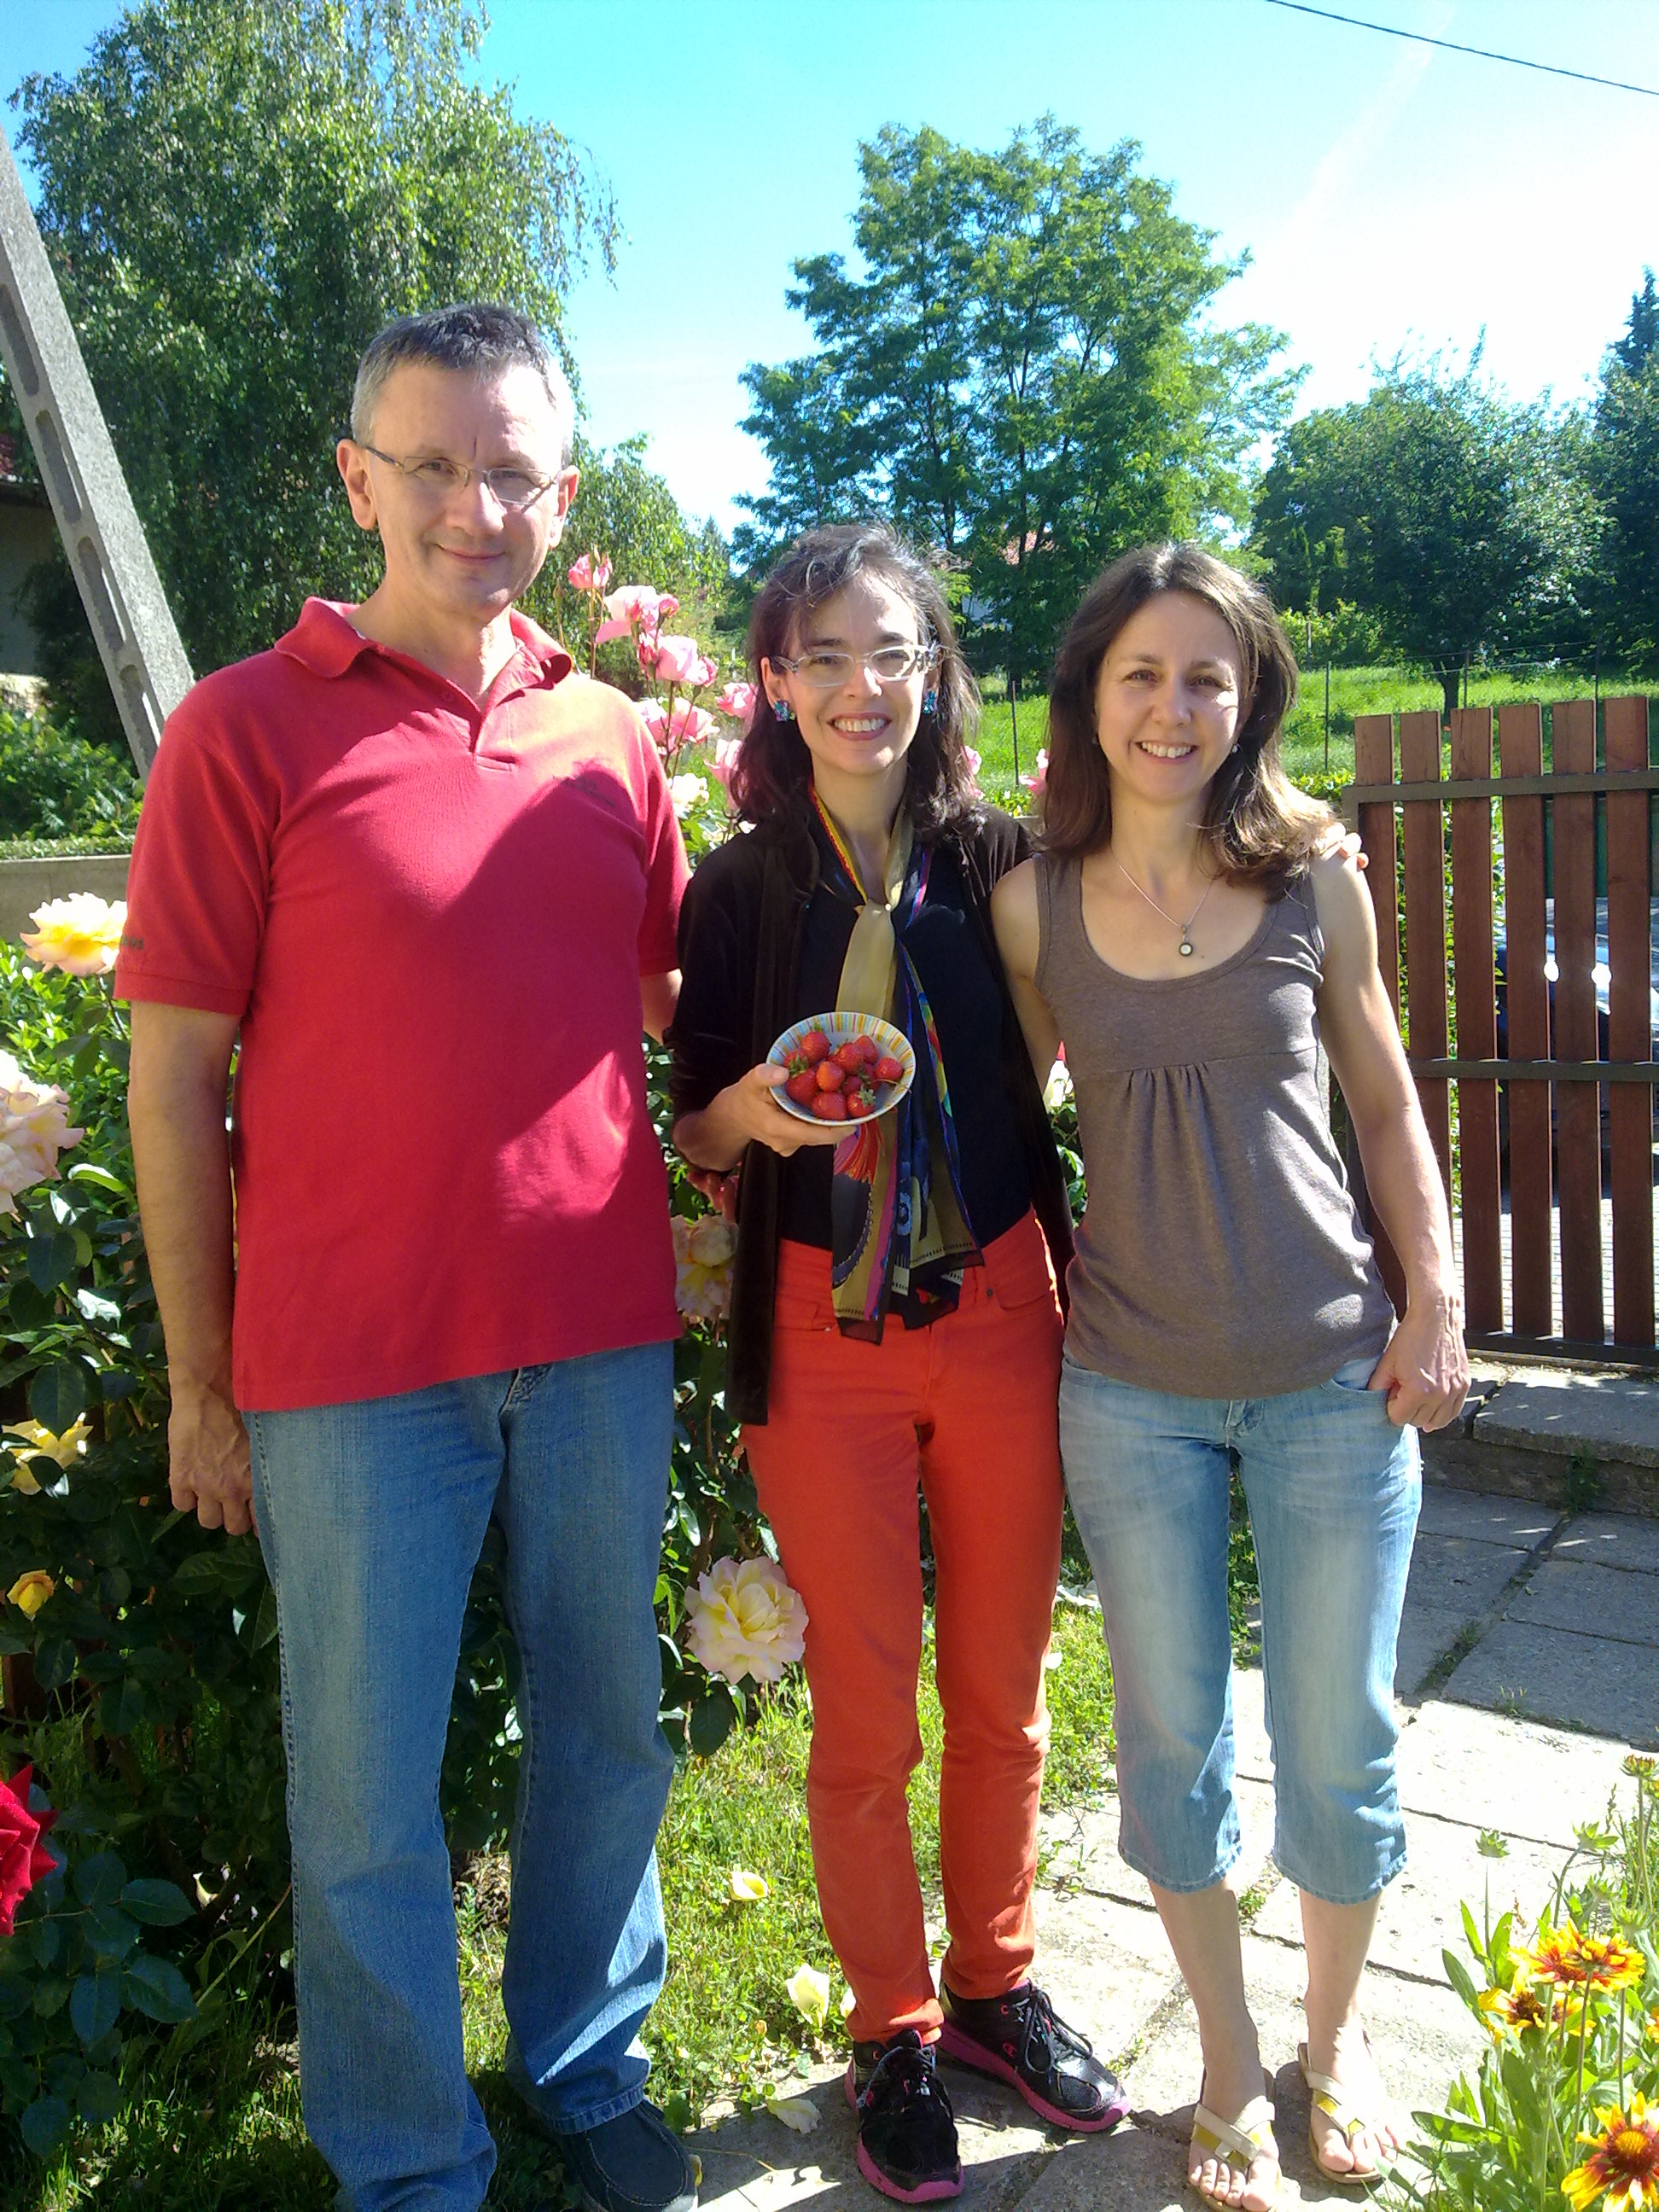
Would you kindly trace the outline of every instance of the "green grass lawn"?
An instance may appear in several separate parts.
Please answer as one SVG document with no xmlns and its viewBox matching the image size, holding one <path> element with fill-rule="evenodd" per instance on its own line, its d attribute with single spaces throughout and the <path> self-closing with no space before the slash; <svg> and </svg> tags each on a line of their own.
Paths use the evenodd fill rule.
<svg viewBox="0 0 1659 2212">
<path fill-rule="evenodd" d="M 653 2094 L 685 2125 L 722 2100 L 753 2098 L 800 2062 L 843 2050 L 840 2005 L 843 1985 L 818 1918 L 803 1799 L 811 1717 L 798 1682 L 764 1700 L 757 1725 L 733 1736 L 713 1759 L 685 1765 L 676 1777 L 658 1847 L 672 1955 L 668 1979 L 646 2032 L 653 2062 Z M 332 2212 L 333 2182 L 303 2135 L 291 2017 L 246 2016 L 173 2063 L 165 2045 L 134 2051 L 129 2111 L 100 2136 L 45 2167 L 10 2148 L 0 2152 L 0 2203 L 17 2212 Z M 562 2183 L 546 2147 L 524 2125 L 501 2071 L 507 2033 L 498 1990 L 507 1904 L 503 1860 L 483 1857 L 459 1893 L 466 2062 L 501 2154 L 489 2203 L 501 2212 L 539 2212 L 562 2204 Z M 1044 1803 L 1072 1804 L 1106 1786 L 1112 1758 L 1110 1676 L 1097 1613 L 1061 1602 L 1054 1624 L 1058 1663 L 1048 1676 L 1053 1729 Z M 925 1756 L 910 1792 L 917 1861 L 925 1891 L 937 1908 L 939 1881 L 937 1813 L 941 1721 L 933 1685 L 930 1634 L 919 1702 Z M 830 2018 L 817 2036 L 790 2001 L 785 1984 L 804 1962 L 831 1976 Z M 762 1903 L 738 1904 L 730 1893 L 734 1867 L 763 1875 L 770 1893 Z"/>
<path fill-rule="evenodd" d="M 1359 714 L 1410 711 L 1442 705 L 1439 684 L 1421 672 L 1401 667 L 1333 668 L 1330 678 L 1328 772 L 1344 781 L 1353 780 L 1353 719 Z M 1325 674 L 1322 667 L 1304 672 L 1297 700 L 1284 726 L 1280 755 L 1292 777 L 1308 780 L 1327 773 Z M 1592 678 L 1568 672 L 1520 672 L 1494 674 L 1472 672 L 1468 689 L 1468 706 L 1493 708 L 1517 700 L 1552 702 L 1591 696 Z M 988 795 L 1018 811 L 1030 803 L 1024 792 L 1014 805 L 1014 714 L 1005 697 L 987 698 L 977 745 L 983 760 L 980 781 Z M 1019 769 L 1029 775 L 1047 738 L 1047 698 L 1034 695 L 1018 702 Z M 1601 698 L 1659 689 L 1655 678 L 1602 672 L 1599 686 Z M 1549 761 L 1547 717 L 1545 763 Z"/>
</svg>

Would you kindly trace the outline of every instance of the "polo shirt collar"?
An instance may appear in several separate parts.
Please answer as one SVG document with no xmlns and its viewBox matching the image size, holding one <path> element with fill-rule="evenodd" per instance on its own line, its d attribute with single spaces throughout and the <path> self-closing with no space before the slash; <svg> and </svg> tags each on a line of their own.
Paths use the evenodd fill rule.
<svg viewBox="0 0 1659 2212">
<path fill-rule="evenodd" d="M 311 596 L 306 599 L 298 623 L 277 642 L 276 649 L 325 680 L 343 676 L 363 653 L 383 650 L 354 627 L 341 604 Z M 508 617 L 519 651 L 501 674 L 516 669 L 528 688 L 556 684 L 571 672 L 573 665 L 569 654 L 529 617 L 514 608 Z M 408 655 L 395 654 L 400 664 L 410 665 Z M 445 680 L 434 671 L 434 682 Z"/>
</svg>

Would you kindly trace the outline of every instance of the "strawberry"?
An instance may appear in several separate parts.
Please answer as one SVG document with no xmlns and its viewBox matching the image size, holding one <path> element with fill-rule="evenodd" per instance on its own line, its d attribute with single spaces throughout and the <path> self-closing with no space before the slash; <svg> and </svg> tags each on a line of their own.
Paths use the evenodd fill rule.
<svg viewBox="0 0 1659 2212">
<path fill-rule="evenodd" d="M 805 1056 L 809 1064 L 815 1065 L 829 1057 L 831 1049 L 829 1039 L 821 1030 L 814 1030 L 806 1033 L 800 1040 L 798 1048 Z"/>
<path fill-rule="evenodd" d="M 863 1054 L 860 1048 L 860 1040 L 854 1038 L 843 1042 L 836 1048 L 830 1056 L 832 1061 L 850 1075 L 863 1066 Z"/>
<path fill-rule="evenodd" d="M 873 1071 L 873 1079 L 877 1083 L 885 1085 L 896 1083 L 902 1079 L 903 1069 L 901 1062 L 889 1054 L 878 1058 Z"/>
<path fill-rule="evenodd" d="M 790 1098 L 803 1106 L 810 1106 L 819 1091 L 815 1071 L 809 1067 L 791 1075 L 783 1087 Z"/>
<path fill-rule="evenodd" d="M 838 1091 L 842 1086 L 846 1079 L 845 1071 L 830 1060 L 819 1061 L 815 1071 L 815 1079 L 819 1090 L 823 1092 Z"/>
<path fill-rule="evenodd" d="M 854 1090 L 849 1093 L 845 1091 L 840 1095 L 845 1099 L 848 1118 L 861 1119 L 870 1116 L 874 1111 L 873 1101 L 861 1090 Z"/>
<path fill-rule="evenodd" d="M 867 1033 L 859 1033 L 851 1042 L 860 1051 L 863 1062 L 866 1065 L 872 1065 L 879 1056 L 879 1048 L 873 1037 Z"/>
<path fill-rule="evenodd" d="M 848 1110 L 846 1102 L 837 1091 L 820 1091 L 812 1102 L 812 1114 L 818 1119 L 829 1121 L 843 1121 L 848 1117 Z"/>
</svg>

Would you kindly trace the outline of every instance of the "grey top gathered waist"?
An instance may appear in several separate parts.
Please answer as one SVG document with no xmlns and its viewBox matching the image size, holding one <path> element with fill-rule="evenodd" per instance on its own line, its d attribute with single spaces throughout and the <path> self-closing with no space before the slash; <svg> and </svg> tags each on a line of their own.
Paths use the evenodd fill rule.
<svg viewBox="0 0 1659 2212">
<path fill-rule="evenodd" d="M 1316 1002 L 1324 949 L 1305 875 L 1270 902 L 1250 942 L 1218 966 L 1169 980 L 1134 979 L 1112 968 L 1091 945 L 1084 926 L 1081 863 L 1042 856 L 1036 861 L 1041 934 L 1036 982 L 1059 1024 L 1077 1097 L 1089 1201 L 1069 1273 L 1068 1354 L 1079 1364 L 1134 1386 L 1185 1396 L 1237 1399 L 1282 1395 L 1329 1379 L 1346 1361 L 1380 1355 L 1393 1327 L 1394 1313 L 1348 1190 L 1321 1092 Z"/>
</svg>

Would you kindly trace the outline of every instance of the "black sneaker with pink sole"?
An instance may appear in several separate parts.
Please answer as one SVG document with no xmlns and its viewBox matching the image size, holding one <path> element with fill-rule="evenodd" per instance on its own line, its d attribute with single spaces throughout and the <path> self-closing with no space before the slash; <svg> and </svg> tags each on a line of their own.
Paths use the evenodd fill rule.
<svg viewBox="0 0 1659 2212">
<path fill-rule="evenodd" d="M 859 2115 L 857 2163 L 866 2179 L 884 2193 L 905 2203 L 927 2203 L 957 2196 L 963 2185 L 953 2112 L 948 2094 L 936 2075 L 933 2046 L 924 2045 L 915 2029 L 907 2029 L 889 2041 L 855 2043 L 846 2077 L 846 2094 Z"/>
<path fill-rule="evenodd" d="M 941 1987 L 944 2023 L 937 2050 L 941 2057 L 1008 2082 L 1041 2118 L 1054 2126 L 1073 2131 L 1103 2132 L 1115 2126 L 1128 2111 L 1128 2100 L 1117 2079 L 1094 2055 L 1089 2041 L 1057 2018 L 1045 1993 L 1028 1981 L 1001 1998 L 968 2001 Z"/>
</svg>

